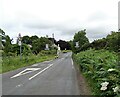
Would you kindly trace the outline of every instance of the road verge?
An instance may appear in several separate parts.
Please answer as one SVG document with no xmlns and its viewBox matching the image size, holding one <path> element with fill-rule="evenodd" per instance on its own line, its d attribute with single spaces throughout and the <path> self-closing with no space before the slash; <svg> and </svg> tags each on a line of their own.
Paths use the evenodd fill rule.
<svg viewBox="0 0 120 97">
<path fill-rule="evenodd" d="M 78 64 L 76 62 L 74 58 L 74 55 L 72 55 L 73 61 L 74 66 L 76 71 L 78 83 L 80 92 L 80 95 L 91 95 L 90 87 L 89 86 L 87 82 L 80 69 Z"/>
</svg>

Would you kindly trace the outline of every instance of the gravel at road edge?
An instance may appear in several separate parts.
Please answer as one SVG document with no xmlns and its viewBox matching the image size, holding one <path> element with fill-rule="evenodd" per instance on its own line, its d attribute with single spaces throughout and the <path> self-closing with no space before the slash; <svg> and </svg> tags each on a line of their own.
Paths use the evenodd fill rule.
<svg viewBox="0 0 120 97">
<path fill-rule="evenodd" d="M 74 66 L 76 70 L 77 78 L 80 92 L 80 95 L 91 95 L 90 87 L 89 86 L 84 77 L 79 69 L 79 67 L 74 61 Z"/>
</svg>

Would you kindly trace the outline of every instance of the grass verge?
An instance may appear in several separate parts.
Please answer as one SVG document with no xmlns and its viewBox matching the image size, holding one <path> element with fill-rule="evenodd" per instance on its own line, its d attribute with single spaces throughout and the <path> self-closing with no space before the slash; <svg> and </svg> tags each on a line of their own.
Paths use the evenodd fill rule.
<svg viewBox="0 0 120 97">
<path fill-rule="evenodd" d="M 86 78 L 85 78 L 80 69 L 79 66 L 74 59 L 73 60 L 75 69 L 76 71 L 78 83 L 80 92 L 80 95 L 91 95 L 91 91 L 88 83 L 87 82 Z M 72 58 L 75 58 L 73 56 L 72 56 Z"/>
<path fill-rule="evenodd" d="M 12 57 L 14 56 L 10 57 L 4 57 L 2 61 L 3 61 L 2 64 L 3 65 L 0 65 L 2 68 L 1 70 L 0 68 L 0 73 L 2 73 L 17 69 L 23 67 L 31 65 L 37 63 L 45 61 L 51 60 L 56 58 L 56 55 L 43 55 L 45 56 L 37 55 L 32 55 L 28 56 L 22 56 L 22 58 L 20 61 L 20 56 Z"/>
</svg>

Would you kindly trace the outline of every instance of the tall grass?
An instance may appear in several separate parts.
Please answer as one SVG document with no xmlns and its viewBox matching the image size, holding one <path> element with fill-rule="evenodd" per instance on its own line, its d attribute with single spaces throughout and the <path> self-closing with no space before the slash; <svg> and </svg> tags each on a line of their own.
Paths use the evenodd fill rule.
<svg viewBox="0 0 120 97">
<path fill-rule="evenodd" d="M 17 69 L 23 67 L 31 65 L 35 63 L 43 62 L 44 61 L 53 59 L 57 56 L 55 54 L 43 55 L 40 54 L 36 55 L 32 54 L 28 56 L 22 56 L 22 59 L 20 59 L 20 56 L 14 56 L 16 57 L 11 56 L 7 57 L 3 57 L 2 67 L 2 71 L 0 71 L 1 72 L 3 73 L 6 72 Z"/>
</svg>

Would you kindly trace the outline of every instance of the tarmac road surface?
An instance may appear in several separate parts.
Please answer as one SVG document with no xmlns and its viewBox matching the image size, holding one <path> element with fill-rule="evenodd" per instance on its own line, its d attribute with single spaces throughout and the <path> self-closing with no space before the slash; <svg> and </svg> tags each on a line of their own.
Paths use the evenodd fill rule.
<svg viewBox="0 0 120 97">
<path fill-rule="evenodd" d="M 65 53 L 61 55 L 61 57 L 54 60 L 44 62 L 36 64 L 22 68 L 12 71 L 2 74 L 2 95 L 80 95 L 80 93 L 79 89 L 76 75 L 76 71 L 73 64 L 72 57 L 71 59 L 72 52 L 68 52 L 70 53 Z"/>
</svg>

